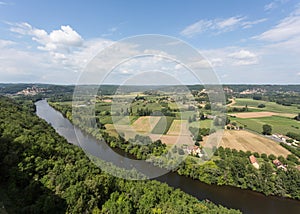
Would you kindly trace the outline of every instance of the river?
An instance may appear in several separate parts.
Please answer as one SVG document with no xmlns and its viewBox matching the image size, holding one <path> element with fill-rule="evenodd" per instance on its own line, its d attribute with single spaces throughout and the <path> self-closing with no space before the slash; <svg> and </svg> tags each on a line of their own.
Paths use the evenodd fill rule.
<svg viewBox="0 0 300 214">
<path fill-rule="evenodd" d="M 187 177 L 178 175 L 177 173 L 170 172 L 155 179 L 161 182 L 164 182 L 173 187 L 178 188 L 187 193 L 196 197 L 200 200 L 207 199 L 216 204 L 219 204 L 229 208 L 238 209 L 247 214 L 258 213 L 266 214 L 267 213 L 284 213 L 293 214 L 300 213 L 300 202 L 295 200 L 272 196 L 268 196 L 252 191 L 229 186 L 225 186 L 209 185 Z M 62 114 L 51 107 L 46 100 L 42 100 L 35 103 L 36 105 L 36 112 L 39 117 L 45 120 L 62 136 L 66 138 L 68 142 L 73 144 L 78 145 L 77 137 L 79 137 L 81 142 L 85 142 L 85 145 L 80 144 L 91 154 L 101 158 L 105 160 L 109 160 L 115 164 L 126 162 L 127 158 L 122 156 L 124 152 L 117 150 L 118 154 L 107 146 L 105 142 L 100 141 L 89 135 L 86 135 L 73 125 L 68 119 L 64 118 Z M 158 170 L 157 167 L 148 165 L 150 174 L 152 169 Z M 134 167 L 139 168 L 138 164 Z"/>
</svg>

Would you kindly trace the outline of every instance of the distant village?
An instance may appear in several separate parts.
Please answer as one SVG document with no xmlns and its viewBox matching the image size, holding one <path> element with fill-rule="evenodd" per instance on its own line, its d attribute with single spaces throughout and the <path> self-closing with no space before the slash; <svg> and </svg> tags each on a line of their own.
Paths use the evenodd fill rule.
<svg viewBox="0 0 300 214">
<path fill-rule="evenodd" d="M 39 88 L 35 86 L 30 87 L 32 88 L 29 87 L 23 90 L 16 93 L 16 95 L 22 95 L 29 96 L 33 96 L 37 94 L 42 93 L 46 91 L 47 90 L 43 88 Z"/>
</svg>

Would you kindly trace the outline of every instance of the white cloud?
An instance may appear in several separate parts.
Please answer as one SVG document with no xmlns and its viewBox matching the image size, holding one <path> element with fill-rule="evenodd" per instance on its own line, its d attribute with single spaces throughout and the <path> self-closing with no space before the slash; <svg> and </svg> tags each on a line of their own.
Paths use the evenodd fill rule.
<svg viewBox="0 0 300 214">
<path fill-rule="evenodd" d="M 260 19 L 252 21 L 247 21 L 243 22 L 243 28 L 250 28 L 254 26 L 252 25 L 254 25 L 265 22 L 266 20 L 267 22 L 267 18 L 264 18 Z"/>
<path fill-rule="evenodd" d="M 43 46 L 41 46 L 37 47 L 41 50 L 52 51 L 68 51 L 73 47 L 78 47 L 82 45 L 83 41 L 82 37 L 75 31 L 69 26 L 63 26 L 58 30 L 54 30 L 50 33 L 48 34 L 45 30 L 32 27 L 30 24 L 26 23 L 18 23 L 13 25 L 10 29 L 13 32 L 23 35 L 27 35 L 32 36 L 32 40 L 37 42 Z"/>
<path fill-rule="evenodd" d="M 277 8 L 281 5 L 286 3 L 290 0 L 275 0 L 269 3 L 264 6 L 264 11 L 269 11 L 273 10 Z"/>
<path fill-rule="evenodd" d="M 270 41 L 274 42 L 283 41 L 291 38 L 295 36 L 299 36 L 300 34 L 300 27 L 299 29 L 300 23 L 300 16 L 296 15 L 298 16 L 290 16 L 284 19 L 277 25 L 271 29 L 267 31 L 266 31 L 260 35 L 254 38 L 261 40 Z"/>
<path fill-rule="evenodd" d="M 257 55 L 247 50 L 242 49 L 240 51 L 229 54 L 229 58 L 230 56 L 233 60 L 234 58 L 233 64 L 236 65 L 249 65 L 256 64 L 258 63 L 258 59 Z"/>
<path fill-rule="evenodd" d="M 230 28 L 237 25 L 243 20 L 246 18 L 244 17 L 231 17 L 229 18 L 221 21 L 217 21 L 216 24 L 218 26 L 217 28 L 221 29 L 225 29 Z"/>
<path fill-rule="evenodd" d="M 286 49 L 299 52 L 300 44 L 300 10 L 299 4 L 294 11 L 286 17 L 280 21 L 277 25 L 266 31 L 261 34 L 254 37 L 252 38 L 259 40 L 269 43 L 269 47 L 283 48 Z"/>
<path fill-rule="evenodd" d="M 0 73 L 1 79 L 13 82 L 17 81 L 30 82 L 40 82 L 75 83 L 79 73 L 73 73 L 78 71 L 82 71 L 91 59 L 101 50 L 112 43 L 112 41 L 100 39 L 83 40 L 80 35 L 69 26 L 62 26 L 59 30 L 54 30 L 48 33 L 45 30 L 36 28 L 27 23 L 23 23 L 13 24 L 9 23 L 11 31 L 24 36 L 30 36 L 37 45 L 36 49 L 33 49 L 30 43 L 31 47 L 21 48 L 12 41 L 4 40 L 0 40 Z M 42 52 L 37 50 L 43 50 Z"/>
<path fill-rule="evenodd" d="M 270 2 L 272 3 L 267 4 L 264 6 L 264 10 L 267 11 L 274 9 L 278 6 L 277 5 L 275 2 Z"/>
<path fill-rule="evenodd" d="M 206 50 L 200 51 L 210 62 L 213 67 L 234 67 L 244 65 L 251 65 L 258 64 L 259 62 L 259 56 L 258 58 L 259 53 L 255 53 L 252 51 L 244 49 L 246 48 L 236 47 L 225 47 L 227 48 L 216 49 Z"/>
<path fill-rule="evenodd" d="M 188 26 L 179 33 L 182 35 L 188 37 L 192 37 L 198 34 L 200 34 L 207 31 L 211 31 L 216 34 L 218 34 L 235 30 L 239 27 L 246 28 L 250 28 L 254 25 L 261 23 L 267 20 L 265 18 L 252 21 L 246 21 L 246 17 L 242 16 L 234 16 L 226 19 L 218 19 L 204 20 L 200 20 L 197 22 L 193 24 Z"/>
<path fill-rule="evenodd" d="M 180 32 L 180 34 L 185 36 L 190 37 L 203 32 L 207 30 L 213 26 L 213 24 L 211 20 L 201 20 L 197 22 L 191 25 L 190 25 Z"/>
<path fill-rule="evenodd" d="M 13 45 L 14 43 L 15 45 L 15 42 L 8 40 L 1 40 L 0 38 L 0 48 L 2 48 Z"/>
</svg>

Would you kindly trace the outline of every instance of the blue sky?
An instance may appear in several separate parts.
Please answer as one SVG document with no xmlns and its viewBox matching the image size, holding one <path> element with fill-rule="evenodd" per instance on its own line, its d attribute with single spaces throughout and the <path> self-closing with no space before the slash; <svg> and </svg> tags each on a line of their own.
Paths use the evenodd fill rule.
<svg viewBox="0 0 300 214">
<path fill-rule="evenodd" d="M 239 1 L 235 0 L 179 1 L 170 0 L 160 1 L 110 1 L 40 1 L 36 0 L 16 1 L 0 0 L 0 82 L 35 82 L 67 84 L 76 83 L 79 73 L 97 53 L 110 44 L 124 38 L 141 34 L 161 34 L 178 38 L 188 43 L 199 51 L 205 58 L 209 60 L 222 83 L 300 83 L 300 1 L 282 0 Z"/>
</svg>

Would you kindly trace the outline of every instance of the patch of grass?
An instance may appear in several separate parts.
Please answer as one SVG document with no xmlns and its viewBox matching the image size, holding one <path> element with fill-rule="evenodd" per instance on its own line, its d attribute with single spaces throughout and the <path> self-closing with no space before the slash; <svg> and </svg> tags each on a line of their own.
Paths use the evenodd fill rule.
<svg viewBox="0 0 300 214">
<path fill-rule="evenodd" d="M 156 134 L 166 134 L 168 131 L 172 123 L 175 118 L 174 117 L 170 117 L 166 116 L 168 117 L 161 117 L 161 118 L 156 125 L 152 130 L 151 133 Z M 165 121 L 166 119 L 166 123 Z"/>
</svg>

